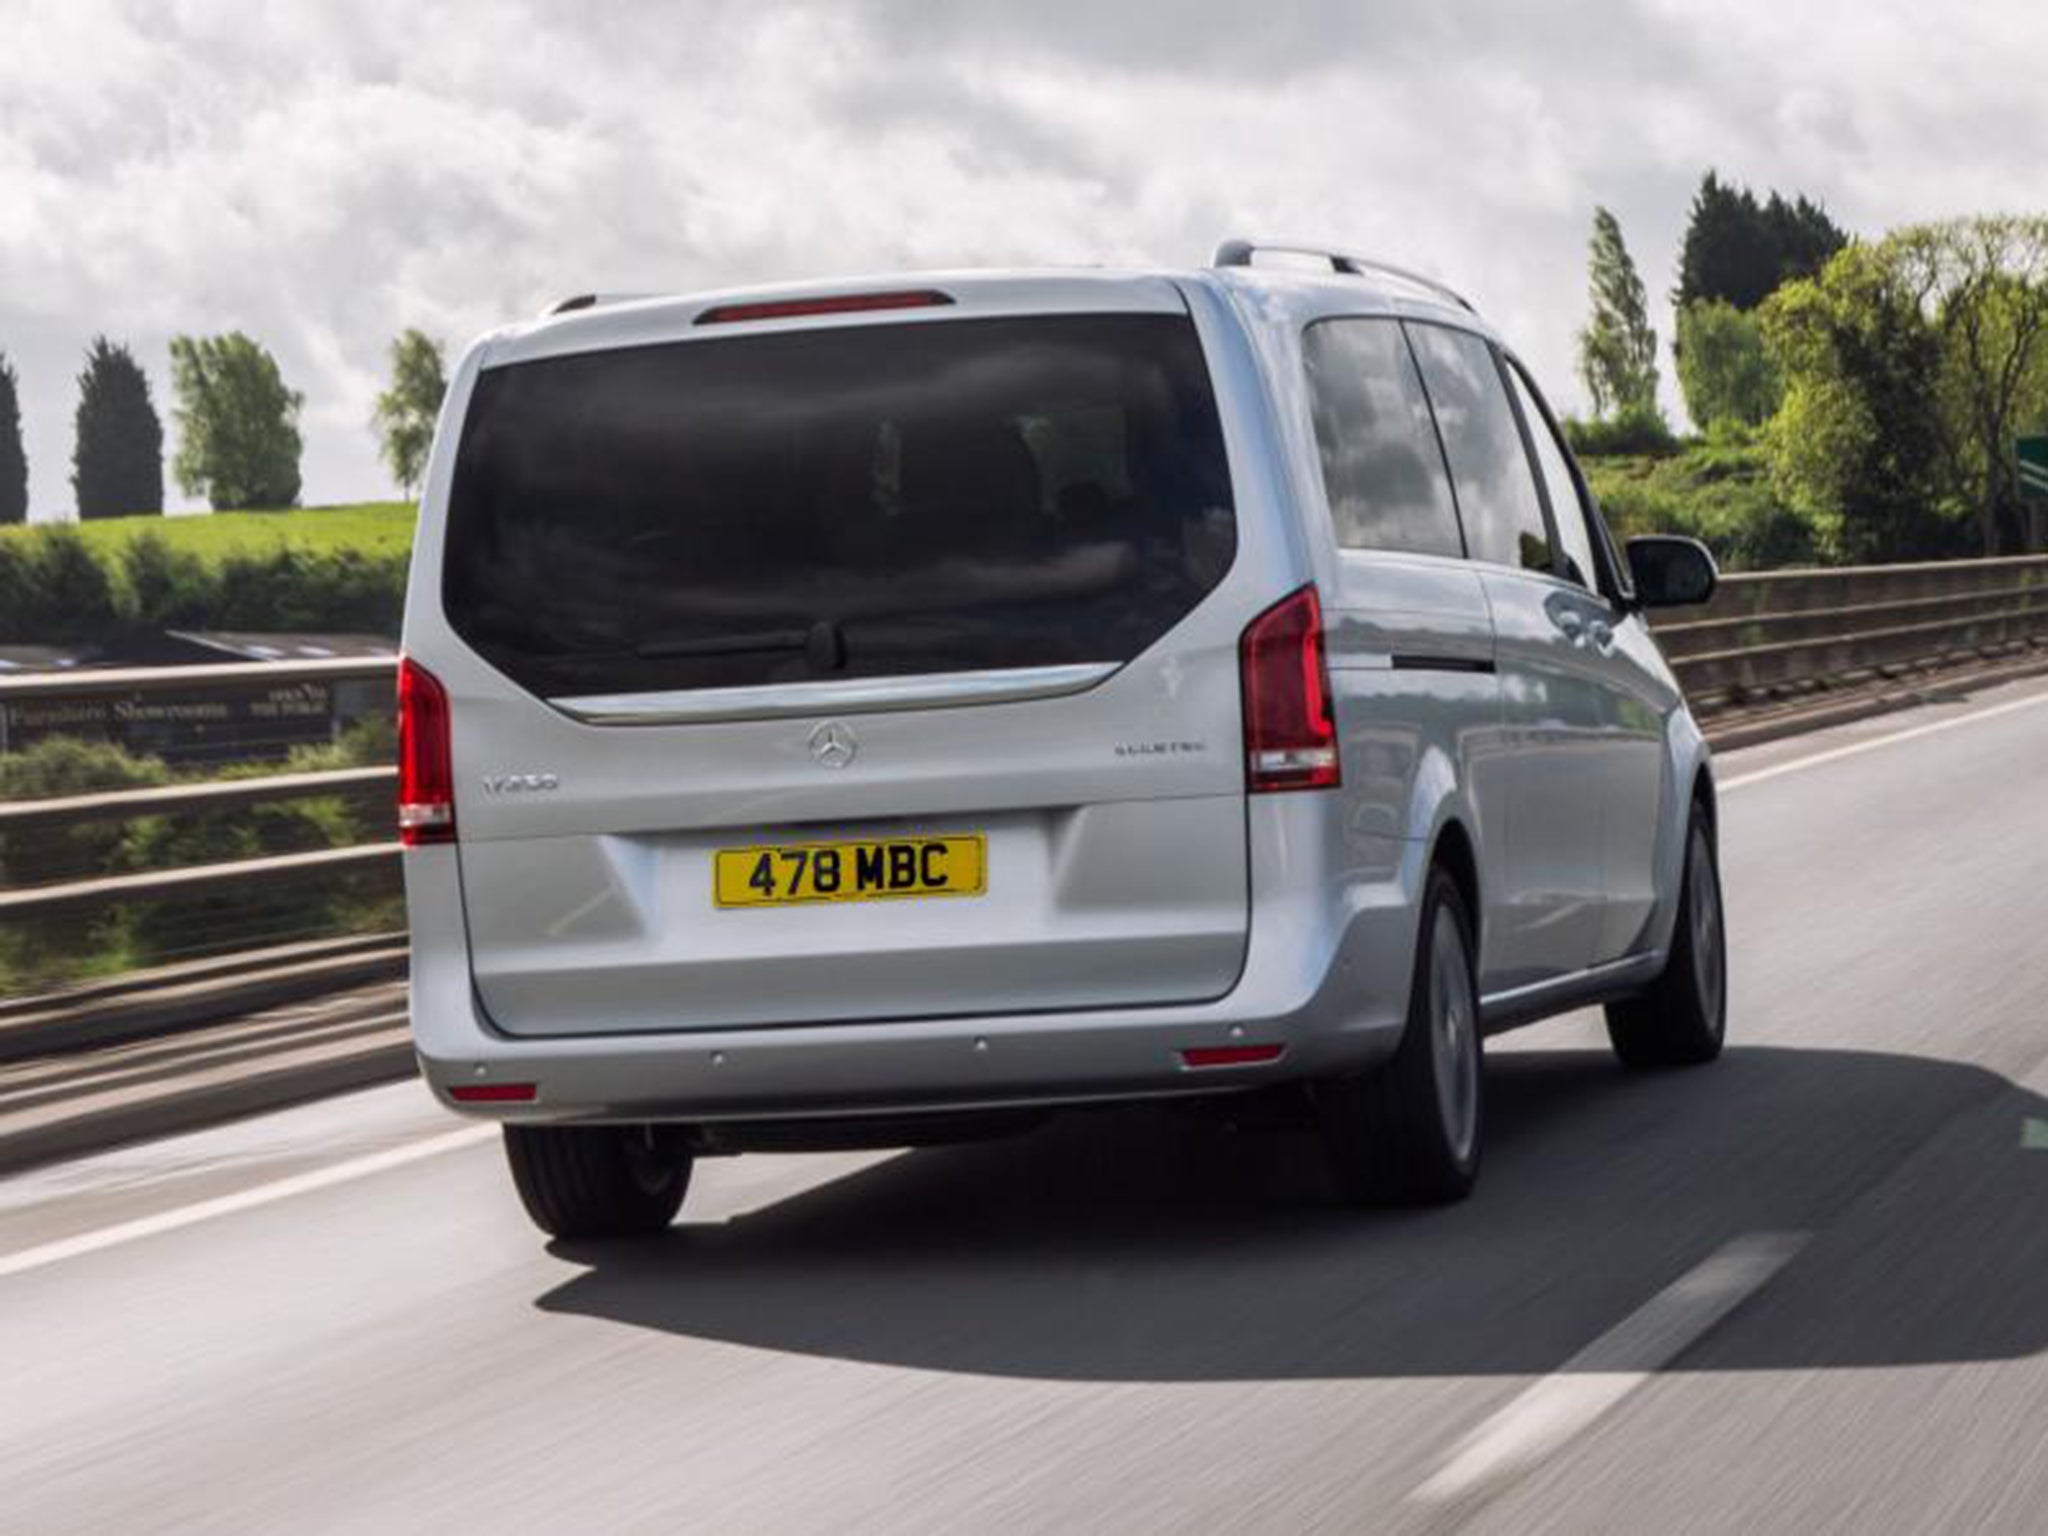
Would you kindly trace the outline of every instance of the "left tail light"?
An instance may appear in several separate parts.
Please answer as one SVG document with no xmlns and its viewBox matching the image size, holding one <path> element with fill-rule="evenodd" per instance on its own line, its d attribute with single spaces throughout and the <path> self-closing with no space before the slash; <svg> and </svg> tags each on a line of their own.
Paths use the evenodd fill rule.
<svg viewBox="0 0 2048 1536">
<path fill-rule="evenodd" d="M 398 674 L 399 792 L 398 823 L 401 844 L 410 847 L 456 840 L 450 711 L 446 691 L 440 681 L 409 657 L 402 657 Z"/>
</svg>

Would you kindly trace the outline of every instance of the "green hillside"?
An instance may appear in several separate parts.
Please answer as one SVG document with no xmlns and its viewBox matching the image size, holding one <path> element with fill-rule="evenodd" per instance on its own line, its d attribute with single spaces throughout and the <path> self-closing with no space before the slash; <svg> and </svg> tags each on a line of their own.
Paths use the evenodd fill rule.
<svg viewBox="0 0 2048 1536">
<path fill-rule="evenodd" d="M 84 523 L 0 528 L 0 644 L 98 645 L 124 633 L 188 627 L 298 632 L 343 631 L 397 636 L 416 511 L 411 503 L 381 503 L 275 512 L 127 518 Z"/>
<path fill-rule="evenodd" d="M 230 555 L 267 553 L 289 547 L 314 552 L 353 550 L 367 556 L 408 555 L 415 521 L 415 505 L 410 502 L 383 502 L 274 511 L 128 517 L 68 525 L 94 555 L 104 561 L 119 562 L 122 550 L 143 534 L 157 534 L 174 550 L 189 551 L 210 566 L 217 566 Z M 31 539 L 46 524 L 0 527 L 0 541 Z"/>
</svg>

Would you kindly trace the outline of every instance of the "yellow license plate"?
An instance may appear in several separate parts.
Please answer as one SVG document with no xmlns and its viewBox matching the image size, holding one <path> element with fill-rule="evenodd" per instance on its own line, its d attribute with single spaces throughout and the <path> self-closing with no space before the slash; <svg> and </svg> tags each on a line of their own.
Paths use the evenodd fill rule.
<svg viewBox="0 0 2048 1536">
<path fill-rule="evenodd" d="M 724 908 L 941 896 L 981 896 L 987 888 L 985 836 L 978 835 L 913 837 L 777 845 L 717 850 L 714 861 L 714 904 Z"/>
</svg>

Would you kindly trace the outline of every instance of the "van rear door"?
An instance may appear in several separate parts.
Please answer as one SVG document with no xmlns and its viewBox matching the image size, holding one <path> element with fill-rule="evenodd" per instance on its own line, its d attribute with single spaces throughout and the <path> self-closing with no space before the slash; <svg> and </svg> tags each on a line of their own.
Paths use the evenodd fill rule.
<svg viewBox="0 0 2048 1536">
<path fill-rule="evenodd" d="M 446 622 L 483 662 L 452 685 L 462 881 L 475 985 L 491 1019 L 510 1034 L 652 1031 L 1162 1003 L 1215 997 L 1235 983 L 1246 943 L 1248 893 L 1234 622 L 1201 619 L 1237 548 L 1232 485 L 1202 346 L 1177 291 L 1165 283 L 1117 312 L 980 314 L 938 292 L 904 299 L 914 311 L 811 317 L 748 309 L 704 314 L 680 337 L 484 365 L 467 406 L 447 506 L 439 575 Z"/>
</svg>

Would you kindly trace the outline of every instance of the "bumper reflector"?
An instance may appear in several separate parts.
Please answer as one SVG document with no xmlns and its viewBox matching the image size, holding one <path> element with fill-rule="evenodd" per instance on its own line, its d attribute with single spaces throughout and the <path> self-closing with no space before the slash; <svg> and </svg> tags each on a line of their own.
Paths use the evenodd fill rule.
<svg viewBox="0 0 2048 1536">
<path fill-rule="evenodd" d="M 460 1085 L 449 1088 L 450 1097 L 458 1102 L 475 1103 L 514 1102 L 532 1102 L 537 1096 L 537 1085 L 533 1083 L 504 1082 Z"/>
<path fill-rule="evenodd" d="M 1285 1046 L 1278 1044 L 1257 1044 L 1183 1049 L 1180 1054 L 1184 1065 L 1191 1068 L 1226 1067 L 1270 1063 L 1284 1056 Z"/>
</svg>

